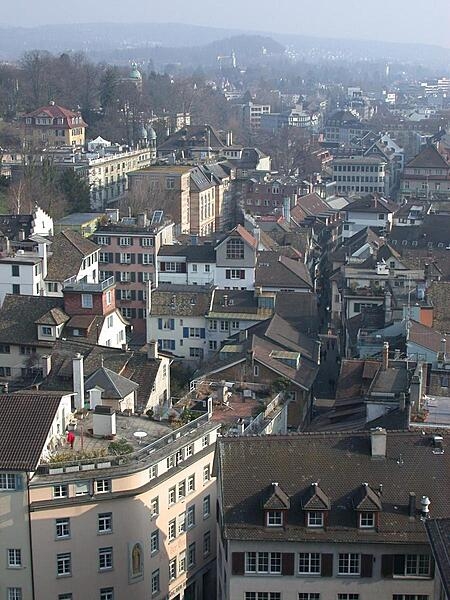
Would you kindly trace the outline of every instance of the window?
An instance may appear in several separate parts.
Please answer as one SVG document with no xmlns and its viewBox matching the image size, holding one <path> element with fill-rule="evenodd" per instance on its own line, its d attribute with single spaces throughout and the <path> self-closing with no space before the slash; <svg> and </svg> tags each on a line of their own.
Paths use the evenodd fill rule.
<svg viewBox="0 0 450 600">
<path fill-rule="evenodd" d="M 203 538 L 203 555 L 206 556 L 210 554 L 211 550 L 211 533 L 212 532 L 208 531 L 204 533 Z"/>
<path fill-rule="evenodd" d="M 338 570 L 338 575 L 360 575 L 360 555 L 355 553 L 339 553 Z"/>
<path fill-rule="evenodd" d="M 203 469 L 203 482 L 205 483 L 209 481 L 210 479 L 210 467 L 209 465 L 205 465 Z"/>
<path fill-rule="evenodd" d="M 194 542 L 189 545 L 188 550 L 188 567 L 192 567 L 195 566 L 196 560 L 196 543 Z"/>
<path fill-rule="evenodd" d="M 323 527 L 324 521 L 324 516 L 323 512 L 319 511 L 312 511 L 308 512 L 308 527 Z"/>
<path fill-rule="evenodd" d="M 168 502 L 169 506 L 175 504 L 176 500 L 176 491 L 175 487 L 173 487 L 169 489 L 168 496 Z"/>
<path fill-rule="evenodd" d="M 167 177 L 166 180 L 166 189 L 171 190 L 175 189 L 175 178 L 171 177 Z"/>
<path fill-rule="evenodd" d="M 7 600 L 22 600 L 22 588 L 18 587 L 11 587 L 7 588 Z"/>
<path fill-rule="evenodd" d="M 185 497 L 186 495 L 186 484 L 185 480 L 183 480 L 179 482 L 178 487 L 178 498 L 179 500 Z"/>
<path fill-rule="evenodd" d="M 16 477 L 14 474 L 8 473 L 0 473 L 0 490 L 15 490 L 16 488 Z"/>
<path fill-rule="evenodd" d="M 132 281 L 131 280 L 131 272 L 123 271 L 124 272 L 120 272 L 120 282 L 124 283 Z"/>
<path fill-rule="evenodd" d="M 58 595 L 58 600 L 73 600 L 73 596 L 72 593 L 63 593 Z"/>
<path fill-rule="evenodd" d="M 0 344 L 0 353 L 3 354 L 10 354 L 10 345 L 4 344 Z"/>
<path fill-rule="evenodd" d="M 119 259 L 119 263 L 122 264 L 131 264 L 132 260 L 132 257 L 131 253 L 120 253 Z"/>
<path fill-rule="evenodd" d="M 98 493 L 106 493 L 111 491 L 111 480 L 107 479 L 101 479 L 95 481 L 95 492 Z"/>
<path fill-rule="evenodd" d="M 244 243 L 242 239 L 236 238 L 230 238 L 226 243 L 226 259 L 244 259 Z"/>
<path fill-rule="evenodd" d="M 429 596 L 426 595 L 428 594 L 395 594 L 392 596 L 392 600 L 428 600 Z"/>
<path fill-rule="evenodd" d="M 337 597 L 338 599 L 339 600 L 359 600 L 359 594 L 355 593 L 339 593 Z"/>
<path fill-rule="evenodd" d="M 111 546 L 106 548 L 100 548 L 98 553 L 99 559 L 99 570 L 107 570 L 113 568 L 113 551 Z"/>
<path fill-rule="evenodd" d="M 159 513 L 159 498 L 157 497 L 155 498 L 153 498 L 150 503 L 150 511 L 151 517 L 157 516 Z"/>
<path fill-rule="evenodd" d="M 18 284 L 13 284 L 12 287 L 12 294 L 20 294 L 20 285 Z"/>
<path fill-rule="evenodd" d="M 112 514 L 113 513 L 110 512 L 106 513 L 100 513 L 98 516 L 98 533 L 104 534 L 105 533 L 111 533 L 112 531 Z"/>
<path fill-rule="evenodd" d="M 122 246 L 128 246 L 132 245 L 132 242 L 131 237 L 120 237 L 119 240 L 119 245 Z"/>
<path fill-rule="evenodd" d="M 8 568 L 19 568 L 22 566 L 21 555 L 21 549 L 8 549 L 7 555 L 8 559 Z"/>
<path fill-rule="evenodd" d="M 148 253 L 144 253 L 143 255 L 142 253 L 142 264 L 145 265 L 153 265 L 154 259 L 153 254 Z"/>
<path fill-rule="evenodd" d="M 97 236 L 97 240 L 96 240 L 98 245 L 109 245 L 110 243 L 110 237 L 104 236 Z"/>
<path fill-rule="evenodd" d="M 168 527 L 168 537 L 169 541 L 173 541 L 175 539 L 176 535 L 176 523 L 175 519 L 174 519 L 170 521 Z"/>
<path fill-rule="evenodd" d="M 18 277 L 20 276 L 19 267 L 18 265 L 13 265 L 11 266 L 12 272 L 12 276 L 14 277 Z"/>
<path fill-rule="evenodd" d="M 202 448 L 204 448 L 208 446 L 210 442 L 209 437 L 209 435 L 204 435 L 202 439 Z"/>
<path fill-rule="evenodd" d="M 203 349 L 194 347 L 190 347 L 190 358 L 204 359 L 203 358 Z"/>
<path fill-rule="evenodd" d="M 69 538 L 70 536 L 70 519 L 68 518 L 61 518 L 55 520 L 56 536 L 56 538 L 60 539 L 63 538 Z"/>
<path fill-rule="evenodd" d="M 201 328 L 189 328 L 189 337 L 194 338 L 200 338 L 201 336 Z"/>
<path fill-rule="evenodd" d="M 192 456 L 193 454 L 193 445 L 191 444 L 186 447 L 186 458 L 188 458 Z"/>
<path fill-rule="evenodd" d="M 114 600 L 114 589 L 112 588 L 101 588 L 100 591 L 100 600 Z"/>
<path fill-rule="evenodd" d="M 4 366 L 0 367 L 0 376 L 4 377 L 8 377 L 11 376 L 11 368 L 9 367 L 2 367 Z"/>
<path fill-rule="evenodd" d="M 110 305 L 112 301 L 112 296 L 111 291 L 107 291 L 106 296 L 106 305 Z"/>
<path fill-rule="evenodd" d="M 266 520 L 267 526 L 272 527 L 278 527 L 283 525 L 283 515 L 282 511 L 274 510 L 270 510 L 272 511 L 267 511 Z"/>
<path fill-rule="evenodd" d="M 175 557 L 174 559 L 170 560 L 169 563 L 169 580 L 173 580 L 176 579 L 177 575 L 177 561 Z"/>
<path fill-rule="evenodd" d="M 210 495 L 208 495 L 204 497 L 203 502 L 203 518 L 205 519 L 209 517 L 210 515 Z"/>
<path fill-rule="evenodd" d="M 228 279 L 245 279 L 245 270 L 243 269 L 226 269 L 225 278 Z"/>
<path fill-rule="evenodd" d="M 47 336 L 51 336 L 52 334 L 52 327 L 48 326 L 42 326 L 42 335 Z"/>
<path fill-rule="evenodd" d="M 409 554 L 405 555 L 394 555 L 394 565 L 393 572 L 394 576 L 429 577 L 431 564 L 430 555 L 426 554 Z"/>
<path fill-rule="evenodd" d="M 245 600 L 281 600 L 281 593 L 279 592 L 245 592 Z"/>
<path fill-rule="evenodd" d="M 81 302 L 82 308 L 92 308 L 93 306 L 93 298 L 92 294 L 82 294 L 81 298 Z"/>
<path fill-rule="evenodd" d="M 76 496 L 80 496 L 87 495 L 89 491 L 89 485 L 87 481 L 83 481 L 79 482 L 75 482 L 75 494 Z"/>
<path fill-rule="evenodd" d="M 217 320 L 211 320 L 209 323 L 209 330 L 213 331 L 217 331 Z"/>
<path fill-rule="evenodd" d="M 160 589 L 160 572 L 158 568 L 157 570 L 153 571 L 151 577 L 151 591 L 152 595 L 159 593 Z"/>
<path fill-rule="evenodd" d="M 209 340 L 209 350 L 213 351 L 217 350 L 217 341 L 215 340 Z"/>
<path fill-rule="evenodd" d="M 151 531 L 150 540 L 150 544 L 151 554 L 156 554 L 159 550 L 159 530 L 157 529 L 152 532 Z"/>
<path fill-rule="evenodd" d="M 375 513 L 371 512 L 361 512 L 359 515 L 359 526 L 362 528 L 374 528 L 375 526 Z"/>
<path fill-rule="evenodd" d="M 183 551 L 179 554 L 178 561 L 178 571 L 180 574 L 185 572 L 186 570 L 186 553 L 187 552 Z"/>
<path fill-rule="evenodd" d="M 34 346 L 21 346 L 20 349 L 20 354 L 25 355 L 31 355 L 35 353 L 36 353 L 36 347 Z"/>
<path fill-rule="evenodd" d="M 308 592 L 304 593 L 299 593 L 298 596 L 298 600 L 320 600 L 320 594 L 318 593 L 311 593 Z"/>
<path fill-rule="evenodd" d="M 246 552 L 245 561 L 245 573 L 270 573 L 277 574 L 281 573 L 281 552 Z"/>
<path fill-rule="evenodd" d="M 141 244 L 144 248 L 145 247 L 153 246 L 153 238 L 141 238 Z"/>
<path fill-rule="evenodd" d="M 205 273 L 209 273 L 210 271 L 210 266 L 209 264 L 205 264 L 204 267 L 204 271 Z"/>
<path fill-rule="evenodd" d="M 195 491 L 195 475 L 190 475 L 192 476 L 188 477 L 187 484 L 188 493 Z"/>
<path fill-rule="evenodd" d="M 178 535 L 182 535 L 186 530 L 186 513 L 184 512 L 180 514 L 178 518 Z"/>
<path fill-rule="evenodd" d="M 187 528 L 189 529 L 195 526 L 195 505 L 191 505 L 187 510 Z"/>
<path fill-rule="evenodd" d="M 320 553 L 299 553 L 298 558 L 298 572 L 301 574 L 320 574 L 321 570 L 321 557 Z"/>
<path fill-rule="evenodd" d="M 71 553 L 65 553 L 63 554 L 57 554 L 57 576 L 71 576 Z"/>
</svg>

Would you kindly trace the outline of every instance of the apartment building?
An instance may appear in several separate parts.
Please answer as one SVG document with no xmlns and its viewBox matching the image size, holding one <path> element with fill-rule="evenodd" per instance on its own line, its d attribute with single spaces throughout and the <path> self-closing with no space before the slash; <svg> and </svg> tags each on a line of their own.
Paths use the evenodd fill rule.
<svg viewBox="0 0 450 600">
<path fill-rule="evenodd" d="M 73 111 L 57 105 L 52 101 L 47 106 L 43 106 L 23 116 L 24 133 L 25 141 L 31 148 L 67 146 L 84 146 L 85 140 L 85 132 L 87 125 L 84 121 L 79 111 Z"/>
<path fill-rule="evenodd" d="M 172 244 L 173 223 L 164 217 L 163 211 L 155 211 L 150 220 L 144 212 L 135 217 L 128 217 L 116 222 L 112 221 L 98 227 L 93 238 L 101 248 L 99 254 L 100 281 L 113 277 L 116 283 L 116 299 L 117 305 L 125 319 L 129 320 L 133 326 L 135 333 L 139 335 L 145 332 L 145 321 L 146 291 L 149 281 L 157 285 L 156 257 L 161 246 L 165 244 Z"/>
<path fill-rule="evenodd" d="M 434 561 L 424 526 L 429 517 L 438 518 L 448 515 L 446 491 L 450 466 L 446 451 L 449 437 L 444 435 L 444 452 L 437 446 L 432 433 L 389 431 L 378 428 L 363 432 L 306 433 L 287 436 L 264 436 L 251 438 L 223 437 L 218 440 L 215 466 L 218 483 L 218 598 L 253 600 L 373 600 L 380 598 L 398 600 L 433 600 L 440 597 L 439 583 L 434 574 Z"/>
<path fill-rule="evenodd" d="M 47 600 L 51 598 L 77 600 L 83 598 L 111 600 L 129 597 L 138 600 L 172 598 L 176 600 L 206 600 L 214 589 L 216 493 L 211 471 L 218 425 L 210 422 L 208 414 L 174 431 L 167 424 L 153 422 L 145 417 L 122 417 L 103 404 L 88 412 L 92 431 L 76 420 L 66 396 L 36 392 L 30 395 L 0 397 L 0 422 L 11 428 L 11 435 L 1 436 L 0 483 L 0 505 L 8 508 L 9 519 L 1 522 L 0 550 L 5 559 L 1 564 L 0 593 L 9 600 L 16 599 Z M 132 450 L 123 456 L 113 455 L 109 448 L 117 430 Z M 74 449 L 65 442 L 67 425 L 74 432 Z M 91 459 L 83 459 L 79 452 L 82 443 L 85 451 L 90 448 Z M 146 434 L 144 443 L 134 434 L 135 430 Z M 23 439 L 33 440 L 24 446 Z"/>
<path fill-rule="evenodd" d="M 450 165 L 446 159 L 441 155 L 434 145 L 428 144 L 411 160 L 405 166 L 404 171 L 401 177 L 400 188 L 400 199 L 415 198 L 430 198 L 433 194 L 448 199 L 450 196 Z"/>
<path fill-rule="evenodd" d="M 368 227 L 385 232 L 389 232 L 392 226 L 394 212 L 398 209 L 394 204 L 380 197 L 376 194 L 370 195 L 368 194 L 364 196 L 356 199 L 345 207 L 342 212 L 344 217 L 342 225 L 339 230 L 339 237 L 343 240 L 350 238 L 357 233 Z"/>
<path fill-rule="evenodd" d="M 387 163 L 382 157 L 372 156 L 352 156 L 339 158 L 335 158 L 332 163 L 332 168 L 333 178 L 336 182 L 337 189 L 337 193 L 347 195 L 365 193 L 376 193 L 389 195 L 390 187 L 389 171 L 386 169 Z"/>
</svg>

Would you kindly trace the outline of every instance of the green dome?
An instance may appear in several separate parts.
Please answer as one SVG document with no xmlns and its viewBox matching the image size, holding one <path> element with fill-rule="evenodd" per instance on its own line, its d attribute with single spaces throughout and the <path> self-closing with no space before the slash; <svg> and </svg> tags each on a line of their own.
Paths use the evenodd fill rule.
<svg viewBox="0 0 450 600">
<path fill-rule="evenodd" d="M 130 79 L 138 80 L 142 80 L 142 76 L 140 72 L 137 68 L 137 64 L 136 63 L 132 63 L 131 67 L 130 76 L 129 74 Z"/>
</svg>

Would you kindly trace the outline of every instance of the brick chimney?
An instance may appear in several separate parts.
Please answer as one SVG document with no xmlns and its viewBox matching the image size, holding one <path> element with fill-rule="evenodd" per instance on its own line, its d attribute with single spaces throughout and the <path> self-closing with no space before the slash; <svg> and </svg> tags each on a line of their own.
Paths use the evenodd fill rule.
<svg viewBox="0 0 450 600">
<path fill-rule="evenodd" d="M 370 429 L 371 445 L 371 456 L 374 458 L 386 458 L 387 437 L 387 433 L 385 429 L 380 427 Z"/>
</svg>

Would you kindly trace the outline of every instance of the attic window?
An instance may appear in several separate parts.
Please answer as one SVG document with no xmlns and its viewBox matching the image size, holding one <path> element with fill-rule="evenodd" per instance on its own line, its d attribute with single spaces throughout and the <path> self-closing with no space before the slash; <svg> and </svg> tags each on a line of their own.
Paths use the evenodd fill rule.
<svg viewBox="0 0 450 600">
<path fill-rule="evenodd" d="M 322 511 L 309 511 L 307 514 L 307 526 L 310 527 L 323 527 L 324 525 L 324 515 Z"/>
<path fill-rule="evenodd" d="M 362 528 L 367 528 L 367 529 L 376 527 L 375 526 L 375 513 L 373 512 L 361 512 L 359 515 L 359 527 Z"/>
<path fill-rule="evenodd" d="M 266 511 L 266 525 L 269 527 L 279 527 L 283 526 L 283 511 L 279 510 L 270 510 Z"/>
</svg>

